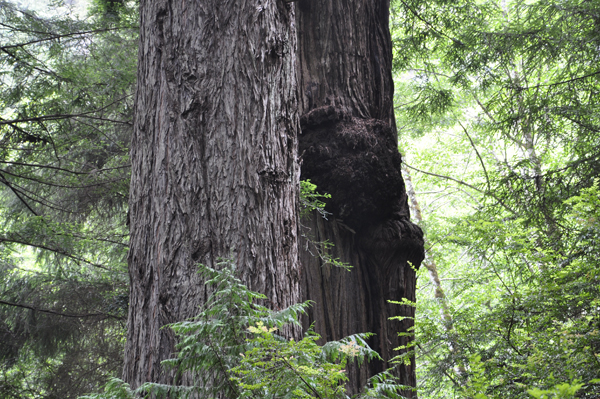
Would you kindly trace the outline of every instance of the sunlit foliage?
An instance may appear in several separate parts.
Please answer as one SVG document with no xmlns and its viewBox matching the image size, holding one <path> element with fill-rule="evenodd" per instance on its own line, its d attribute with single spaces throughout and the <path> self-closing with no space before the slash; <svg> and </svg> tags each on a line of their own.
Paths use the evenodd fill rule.
<svg viewBox="0 0 600 399">
<path fill-rule="evenodd" d="M 552 397 L 595 397 L 600 389 L 596 380 L 600 375 L 600 323 L 598 262 L 597 217 L 598 190 L 594 179 L 600 171 L 598 92 L 600 88 L 598 63 L 600 2 L 593 1 L 493 1 L 425 2 L 395 0 L 393 16 L 397 74 L 399 84 L 397 116 L 401 129 L 401 145 L 422 205 L 430 256 L 436 259 L 446 296 L 444 306 L 451 311 L 452 329 L 440 315 L 443 304 L 432 296 L 426 272 L 421 273 L 417 328 L 420 351 L 418 367 L 421 397 Z"/>
</svg>

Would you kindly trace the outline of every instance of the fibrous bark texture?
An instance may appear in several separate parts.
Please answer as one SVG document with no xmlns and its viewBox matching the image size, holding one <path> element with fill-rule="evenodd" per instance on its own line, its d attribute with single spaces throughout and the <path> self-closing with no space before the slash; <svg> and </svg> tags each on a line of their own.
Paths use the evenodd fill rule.
<svg viewBox="0 0 600 399">
<path fill-rule="evenodd" d="M 365 332 L 376 333 L 370 344 L 383 355 L 384 361 L 350 369 L 349 392 L 357 392 L 367 383 L 367 378 L 391 366 L 389 359 L 403 352 L 393 350 L 409 343 L 410 337 L 397 335 L 413 326 L 414 307 L 388 304 L 388 300 L 400 301 L 404 298 L 415 302 L 415 269 L 424 258 L 422 230 L 410 222 L 406 193 L 401 174 L 401 158 L 397 148 L 397 135 L 393 113 L 393 96 L 391 39 L 388 26 L 389 0 L 299 0 L 296 7 L 298 31 L 298 65 L 302 131 L 299 140 L 303 179 L 309 179 L 316 184 L 318 190 L 332 194 L 326 209 L 334 215 L 327 220 L 316 214 L 302 221 L 301 258 L 303 269 L 303 296 L 316 302 L 305 322 L 314 323 L 316 331 L 326 340 L 339 339 L 350 334 Z M 350 264 L 354 268 L 349 272 L 329 266 L 322 258 L 313 256 L 322 240 L 335 244 L 330 255 Z M 398 366 L 394 372 L 403 384 L 414 387 L 416 383 L 414 359 L 411 364 Z M 403 395 L 415 398 L 417 393 L 407 390 Z M 401 321 L 388 319 L 394 316 L 407 316 Z"/>
<path fill-rule="evenodd" d="M 296 83 L 296 32 L 293 6 L 281 1 L 202 0 L 196 1 L 142 0 L 141 5 L 141 23 L 135 125 L 131 151 L 132 171 L 130 198 L 130 224 L 131 236 L 129 262 L 131 289 L 124 377 L 134 388 L 147 381 L 169 383 L 171 377 L 162 371 L 160 362 L 174 355 L 174 336 L 161 326 L 195 316 L 208 294 L 196 272 L 198 262 L 213 267 L 218 258 L 234 256 L 242 279 L 253 289 L 266 294 L 272 308 L 278 309 L 299 302 L 300 296 L 296 217 L 298 192 L 297 136 L 299 125 Z"/>
</svg>

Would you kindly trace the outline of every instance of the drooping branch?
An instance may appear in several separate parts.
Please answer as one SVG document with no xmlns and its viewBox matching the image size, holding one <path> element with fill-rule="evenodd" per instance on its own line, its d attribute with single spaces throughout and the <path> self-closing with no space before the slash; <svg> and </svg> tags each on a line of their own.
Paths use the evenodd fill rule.
<svg viewBox="0 0 600 399">
<path fill-rule="evenodd" d="M 108 271 L 114 272 L 114 271 L 103 265 L 96 263 L 90 261 L 84 258 L 76 256 L 64 250 L 64 249 L 52 247 L 44 244 L 36 243 L 31 242 L 21 237 L 12 237 L 2 236 L 0 239 L 0 244 L 5 242 L 29 246 L 40 249 L 55 253 L 66 257 L 76 262 L 80 263 L 84 263 L 89 265 L 103 270 Z"/>
<path fill-rule="evenodd" d="M 14 48 L 21 48 L 30 45 L 53 40 L 70 37 L 83 36 L 90 34 L 100 33 L 110 31 L 125 29 L 135 29 L 139 27 L 131 26 L 129 27 L 123 27 L 105 28 L 85 31 L 77 32 L 72 32 L 64 34 L 52 34 L 48 37 L 17 44 L 4 46 L 0 46 L 0 50 L 8 50 Z M 8 27 L 12 29 L 9 25 L 3 24 L 0 23 L 0 26 Z M 44 32 L 35 32 L 39 34 L 41 33 L 44 34 Z"/>
<path fill-rule="evenodd" d="M 38 312 L 56 315 L 63 317 L 76 318 L 101 317 L 119 319 L 117 320 L 123 320 L 125 317 L 113 315 L 108 313 L 69 313 L 56 311 L 48 309 L 40 308 L 36 307 L 32 305 L 11 302 L 3 300 L 0 300 L 0 304 L 3 305 L 28 309 Z"/>
<path fill-rule="evenodd" d="M 5 177 L 4 175 L 0 173 L 0 181 L 10 189 L 15 195 L 25 206 L 30 212 L 36 216 L 40 216 L 39 215 L 28 203 L 22 196 L 20 192 L 15 188 L 13 186 Z"/>
<path fill-rule="evenodd" d="M 103 186 L 110 183 L 114 183 L 120 181 L 127 179 L 124 177 L 106 180 L 101 182 L 78 186 L 74 185 L 65 185 L 54 183 L 40 179 L 34 178 L 35 177 L 21 175 L 8 171 L 4 169 L 0 169 L 0 172 L 9 175 L 19 178 L 31 181 L 45 185 L 53 187 L 68 189 L 81 189 L 94 187 Z"/>
<path fill-rule="evenodd" d="M 58 120 L 78 117 L 82 117 L 100 120 L 104 120 L 112 122 L 121 123 L 130 125 L 133 123 L 130 121 L 118 121 L 105 118 L 97 117 L 90 116 L 90 115 L 107 109 L 111 106 L 115 104 L 119 103 L 127 98 L 132 96 L 132 94 L 128 94 L 113 101 L 99 108 L 92 110 L 75 114 L 62 114 L 44 115 L 36 117 L 18 119 L 10 120 L 5 120 L 0 117 L 0 125 L 13 125 L 18 123 L 29 122 L 38 122 L 45 121 Z"/>
<path fill-rule="evenodd" d="M 29 167 L 43 169 L 50 169 L 72 174 L 79 175 L 88 175 L 92 173 L 96 174 L 100 172 L 103 172 L 111 170 L 128 168 L 132 165 L 124 165 L 116 167 L 99 169 L 94 170 L 93 172 L 89 171 L 84 172 L 82 171 L 77 171 L 64 168 L 58 167 L 51 165 L 35 164 L 19 162 L 0 160 L 0 164 L 5 164 L 12 165 Z"/>
</svg>

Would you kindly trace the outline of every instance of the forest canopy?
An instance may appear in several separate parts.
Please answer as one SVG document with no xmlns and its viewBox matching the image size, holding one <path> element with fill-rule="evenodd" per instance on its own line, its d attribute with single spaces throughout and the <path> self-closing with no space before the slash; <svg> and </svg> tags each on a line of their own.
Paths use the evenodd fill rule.
<svg viewBox="0 0 600 399">
<path fill-rule="evenodd" d="M 528 1 L 435 1 L 393 0 L 391 6 L 390 26 L 393 42 L 396 120 L 412 219 L 425 230 L 427 257 L 419 270 L 415 342 L 419 395 L 423 398 L 538 398 L 597 397 L 600 393 L 600 181 L 600 67 L 600 0 Z M 99 390 L 110 378 L 121 376 L 129 280 L 127 276 L 129 161 L 139 24 L 138 2 L 94 0 L 88 3 L 52 2 L 45 8 L 28 9 L 23 3 L 0 0 L 0 247 L 0 396 L 8 398 L 73 398 Z"/>
</svg>

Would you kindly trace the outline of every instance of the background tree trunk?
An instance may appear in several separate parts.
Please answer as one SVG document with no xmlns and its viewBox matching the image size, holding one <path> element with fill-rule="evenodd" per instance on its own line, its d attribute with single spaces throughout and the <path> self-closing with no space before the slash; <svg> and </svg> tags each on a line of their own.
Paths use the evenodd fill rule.
<svg viewBox="0 0 600 399">
<path fill-rule="evenodd" d="M 386 361 L 350 370 L 350 389 L 354 394 L 367 382 L 367 378 L 389 367 L 389 359 L 401 353 L 393 350 L 409 342 L 410 338 L 397 336 L 413 326 L 413 320 L 390 321 L 389 316 L 414 316 L 414 307 L 387 304 L 388 300 L 415 300 L 415 271 L 408 262 L 418 267 L 424 256 L 422 231 L 410 221 L 406 193 L 401 174 L 401 159 L 397 149 L 397 134 L 394 120 L 391 40 L 388 26 L 389 0 L 299 0 L 297 4 L 298 44 L 298 66 L 302 132 L 299 139 L 303 179 L 309 179 L 317 185 L 317 189 L 332 195 L 326 209 L 334 215 L 328 221 L 315 214 L 302 221 L 301 260 L 303 267 L 303 296 L 316 302 L 305 322 L 307 326 L 314 321 L 316 330 L 326 341 L 361 332 L 373 332 L 372 347 L 380 352 Z M 334 244 L 330 255 L 350 264 L 354 268 L 349 272 L 330 266 L 322 258 L 313 256 L 318 250 L 318 242 L 328 241 Z M 416 386 L 414 357 L 411 364 L 398 367 L 395 373 L 405 385 Z M 417 397 L 415 392 L 405 391 L 406 397 Z"/>
<path fill-rule="evenodd" d="M 132 168 L 130 199 L 131 250 L 129 256 L 131 287 L 124 377 L 134 388 L 146 381 L 169 383 L 171 378 L 161 370 L 160 361 L 173 356 L 174 338 L 169 329 L 161 329 L 165 324 L 183 320 L 197 314 L 199 305 L 205 301 L 207 293 L 196 272 L 198 262 L 213 267 L 219 257 L 234 256 L 242 279 L 252 288 L 267 295 L 271 307 L 279 309 L 300 301 L 297 235 L 297 207 L 299 170 L 297 160 L 298 108 L 296 90 L 296 38 L 293 7 L 281 1 L 243 2 L 231 0 L 180 1 L 147 0 L 141 2 L 141 22 L 135 124 L 131 150 Z"/>
</svg>

